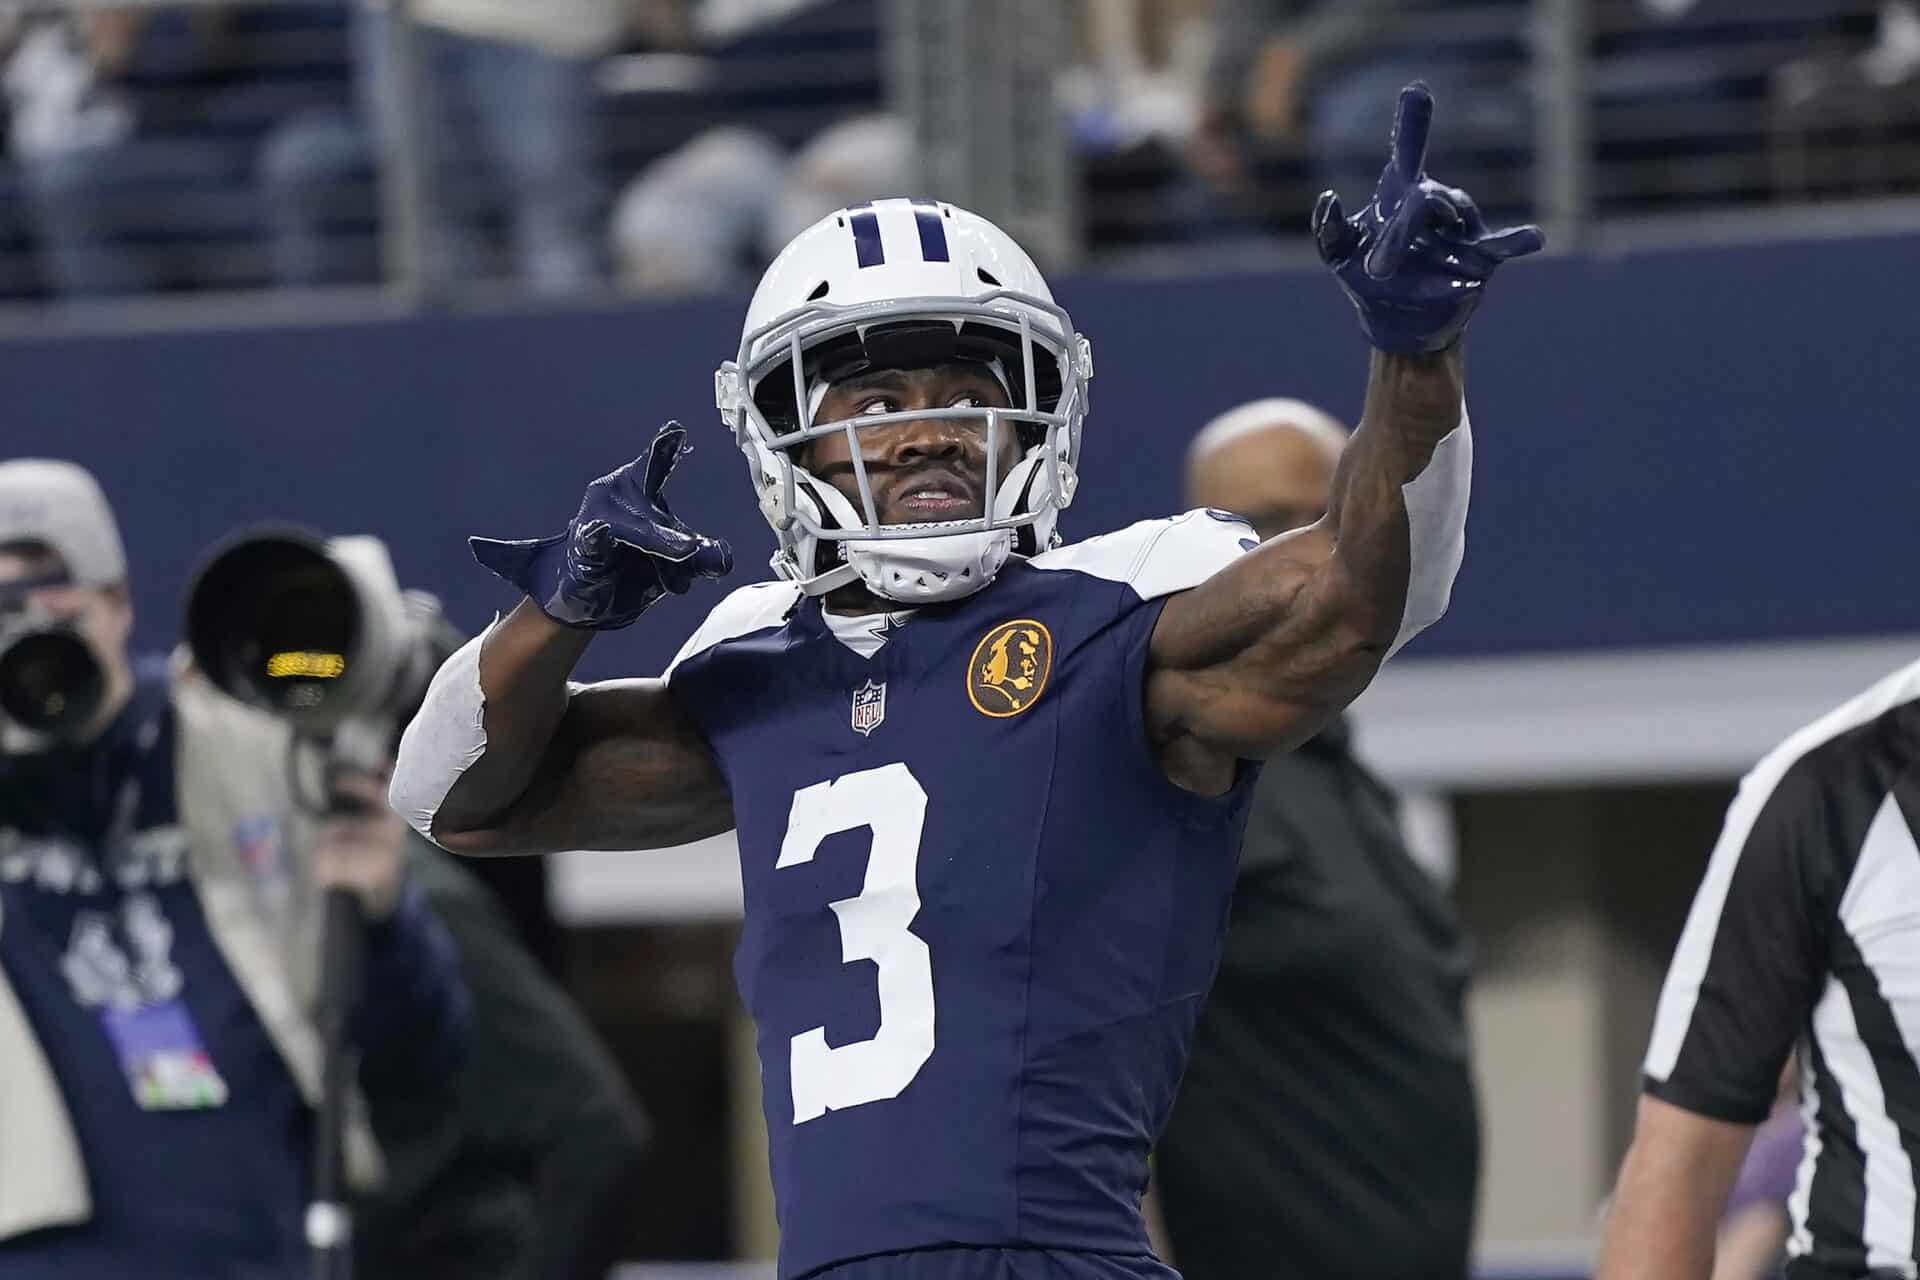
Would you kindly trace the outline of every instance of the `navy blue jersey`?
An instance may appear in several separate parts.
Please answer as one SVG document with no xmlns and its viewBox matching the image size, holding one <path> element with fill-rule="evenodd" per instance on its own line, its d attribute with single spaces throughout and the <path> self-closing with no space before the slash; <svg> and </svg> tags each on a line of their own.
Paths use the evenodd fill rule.
<svg viewBox="0 0 1920 1280">
<path fill-rule="evenodd" d="M 1147 739 L 1142 691 L 1150 637 L 1166 594 L 1193 586 L 1254 544 L 1238 519 L 1196 512 L 1143 524 L 1008 566 L 989 587 L 963 600 L 885 617 L 836 619 L 784 582 L 755 585 L 729 595 L 688 643 L 668 675 L 673 698 L 709 739 L 734 797 L 746 906 L 735 977 L 757 1027 L 774 1186 L 782 1231 L 780 1275 L 792 1278 L 846 1258 L 947 1244 L 1001 1245 L 1138 1255 L 1148 1250 L 1139 1210 L 1148 1153 L 1174 1099 L 1199 1009 L 1218 963 L 1252 767 L 1223 798 L 1196 797 L 1165 779 Z"/>
</svg>

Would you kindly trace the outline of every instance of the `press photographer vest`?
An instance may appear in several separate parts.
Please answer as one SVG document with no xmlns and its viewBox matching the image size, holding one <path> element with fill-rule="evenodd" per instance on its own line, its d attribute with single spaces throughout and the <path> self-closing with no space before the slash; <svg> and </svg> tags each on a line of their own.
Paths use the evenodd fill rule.
<svg viewBox="0 0 1920 1280">
<path fill-rule="evenodd" d="M 317 983 L 318 895 L 295 856 L 281 860 L 292 873 L 270 893 L 243 858 L 243 843 L 276 826 L 282 850 L 304 850 L 311 839 L 310 825 L 292 806 L 285 771 L 287 734 L 282 724 L 228 699 L 176 663 L 170 685 L 177 732 L 176 785 L 180 820 L 188 835 L 188 874 L 217 947 L 310 1106 L 318 1104 L 322 1047 L 308 1015 Z M 93 1211 L 84 1161 L 62 1093 L 33 1027 L 6 977 L 0 972 L 0 1239 L 56 1225 L 85 1222 Z M 380 1181 L 380 1158 L 357 1097 L 346 1136 L 348 1176 L 357 1187 L 371 1187 Z"/>
</svg>

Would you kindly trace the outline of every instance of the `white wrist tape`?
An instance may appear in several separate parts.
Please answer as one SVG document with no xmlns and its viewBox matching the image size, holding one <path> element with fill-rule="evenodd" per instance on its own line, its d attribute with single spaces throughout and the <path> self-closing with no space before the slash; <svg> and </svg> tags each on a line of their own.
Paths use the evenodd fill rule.
<svg viewBox="0 0 1920 1280">
<path fill-rule="evenodd" d="M 1448 606 L 1452 586 L 1463 558 L 1466 520 L 1471 484 L 1472 436 L 1464 403 L 1459 425 L 1438 443 L 1425 470 L 1402 487 L 1410 537 L 1410 572 L 1401 627 L 1388 653 L 1389 658 L 1420 632 L 1443 616 Z"/>
<path fill-rule="evenodd" d="M 484 699 L 479 676 L 479 651 L 495 622 L 448 658 L 431 682 L 420 710 L 403 733 L 389 791 L 390 806 L 421 834 L 431 838 L 434 815 L 460 777 L 484 753 L 487 744 L 484 722 Z"/>
</svg>

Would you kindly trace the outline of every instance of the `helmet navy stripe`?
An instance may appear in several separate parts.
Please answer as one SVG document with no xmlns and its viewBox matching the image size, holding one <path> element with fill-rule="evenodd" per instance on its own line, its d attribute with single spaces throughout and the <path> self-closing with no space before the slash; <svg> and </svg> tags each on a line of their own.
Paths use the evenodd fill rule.
<svg viewBox="0 0 1920 1280">
<path fill-rule="evenodd" d="M 916 203 L 913 206 L 923 258 L 927 262 L 950 262 L 948 242 L 941 211 L 937 205 Z"/>
<path fill-rule="evenodd" d="M 869 208 L 865 211 L 852 213 L 849 222 L 855 241 L 858 268 L 864 268 L 884 264 L 885 258 L 877 213 Z"/>
</svg>

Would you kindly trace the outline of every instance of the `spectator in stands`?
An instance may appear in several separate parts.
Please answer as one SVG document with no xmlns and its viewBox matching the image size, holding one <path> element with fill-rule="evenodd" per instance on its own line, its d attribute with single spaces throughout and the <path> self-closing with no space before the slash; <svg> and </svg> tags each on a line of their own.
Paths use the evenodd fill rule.
<svg viewBox="0 0 1920 1280">
<path fill-rule="evenodd" d="M 866 200 L 907 191 L 915 185 L 918 172 L 911 131 L 906 121 L 893 115 L 866 115 L 849 119 L 821 131 L 799 149 L 776 192 L 768 212 L 760 247 L 760 260 L 767 263 L 802 230 L 833 211 Z"/>
<path fill-rule="evenodd" d="M 1191 180 L 1183 157 L 1193 133 L 1215 27 L 1209 4 L 1191 0 L 1077 0 L 1073 60 L 1059 76 L 1058 95 L 1080 177 L 1082 244 L 1096 251 L 1202 237 L 1214 231 L 1210 195 Z"/>
<path fill-rule="evenodd" d="M 1215 51 L 1200 119 L 1190 147 L 1190 161 L 1198 174 L 1219 193 L 1244 191 L 1262 154 L 1276 150 L 1306 153 L 1314 165 L 1314 184 L 1356 194 L 1370 189 L 1383 162 L 1379 144 L 1399 85 L 1424 78 L 1443 105 L 1444 128 L 1435 139 L 1439 148 L 1518 147 L 1526 144 L 1528 111 L 1523 78 L 1513 74 L 1528 6 L 1515 0 L 1219 0 Z M 1447 24 L 1449 12 L 1472 8 L 1478 15 L 1468 35 Z"/>
<path fill-rule="evenodd" d="M 622 30 L 619 0 L 418 0 L 412 7 L 417 45 L 419 140 L 426 152 L 429 277 L 440 281 L 511 276 L 546 294 L 579 290 L 599 278 L 598 227 L 602 204 L 597 162 L 594 70 L 599 58 L 615 46 Z M 392 127 L 400 107 L 391 99 L 392 16 L 384 7 L 364 4 L 356 11 L 357 104 L 305 112 L 285 121 L 269 140 L 260 165 L 277 276 L 283 283 L 309 285 L 373 279 L 377 270 L 377 239 L 340 233 L 366 221 L 375 144 Z M 484 223 L 497 213 L 505 224 L 511 270 L 495 270 Z"/>
<path fill-rule="evenodd" d="M 609 234 L 620 282 L 630 290 L 647 293 L 680 293 L 716 289 L 739 280 L 749 282 L 765 264 L 759 259 L 768 212 L 788 167 L 787 157 L 775 141 L 754 130 L 724 126 L 706 131 L 647 167 L 627 185 L 616 203 Z"/>
<path fill-rule="evenodd" d="M 672 293 L 750 285 L 767 263 L 796 232 L 837 208 L 877 196 L 901 194 L 917 186 L 910 131 L 904 120 L 875 111 L 878 84 L 877 14 L 870 3 L 835 0 L 706 0 L 683 9 L 693 57 L 700 64 L 699 88 L 672 96 L 673 111 L 692 120 L 717 116 L 728 123 L 702 129 L 683 144 L 647 163 L 627 184 L 616 203 L 607 233 L 622 285 L 639 292 Z M 797 59 L 834 67 L 832 82 L 769 83 L 768 64 L 791 66 Z M 825 111 L 846 115 L 822 129 L 813 124 Z"/>
<path fill-rule="evenodd" d="M 1077 149 L 1084 155 L 1120 153 L 1150 140 L 1183 139 L 1193 131 L 1197 94 L 1213 41 L 1212 14 L 1196 0 L 1078 0 L 1075 13 L 1075 57 L 1061 75 L 1060 93 Z"/>
<path fill-rule="evenodd" d="M 146 5 L 45 12 L 28 19 L 13 34 L 3 78 L 9 105 L 8 151 L 17 166 L 46 286 L 60 296 L 120 294 L 242 280 L 250 267 L 243 249 L 258 230 L 246 179 L 272 111 L 301 102 L 301 84 L 277 85 L 233 73 L 235 35 L 264 20 L 223 3 Z"/>
<path fill-rule="evenodd" d="M 789 160 L 771 139 L 749 130 L 726 127 L 710 130 L 643 171 L 620 196 L 610 232 L 623 285 L 644 293 L 707 290 L 750 281 L 794 235 L 830 212 L 865 200 L 909 190 L 914 182 L 910 132 L 904 122 L 893 116 L 865 114 L 824 129 Z"/>
<path fill-rule="evenodd" d="M 1774 70 L 1770 90 L 1772 184 L 1777 198 L 1796 199 L 1909 191 L 1920 188 L 1920 128 L 1920 1 L 1881 0 L 1874 30 L 1845 30 L 1837 23 L 1797 43 L 1804 52 Z"/>
<path fill-rule="evenodd" d="M 1154 1162 L 1173 1263 L 1189 1280 L 1229 1280 L 1278 1275 L 1366 1280 L 1466 1280 L 1479 1166 L 1478 1112 L 1463 1005 L 1468 976 L 1467 948 L 1448 896 L 1410 857 L 1399 834 L 1393 796 L 1352 754 L 1344 720 L 1296 750 L 1267 761 L 1252 802 L 1220 971 L 1196 1033 L 1191 1062 Z M 1234 510 L 1268 538 L 1321 519 L 1347 432 L 1326 413 L 1298 401 L 1265 399 L 1225 413 L 1195 436 L 1187 465 L 1187 502 Z"/>
</svg>

